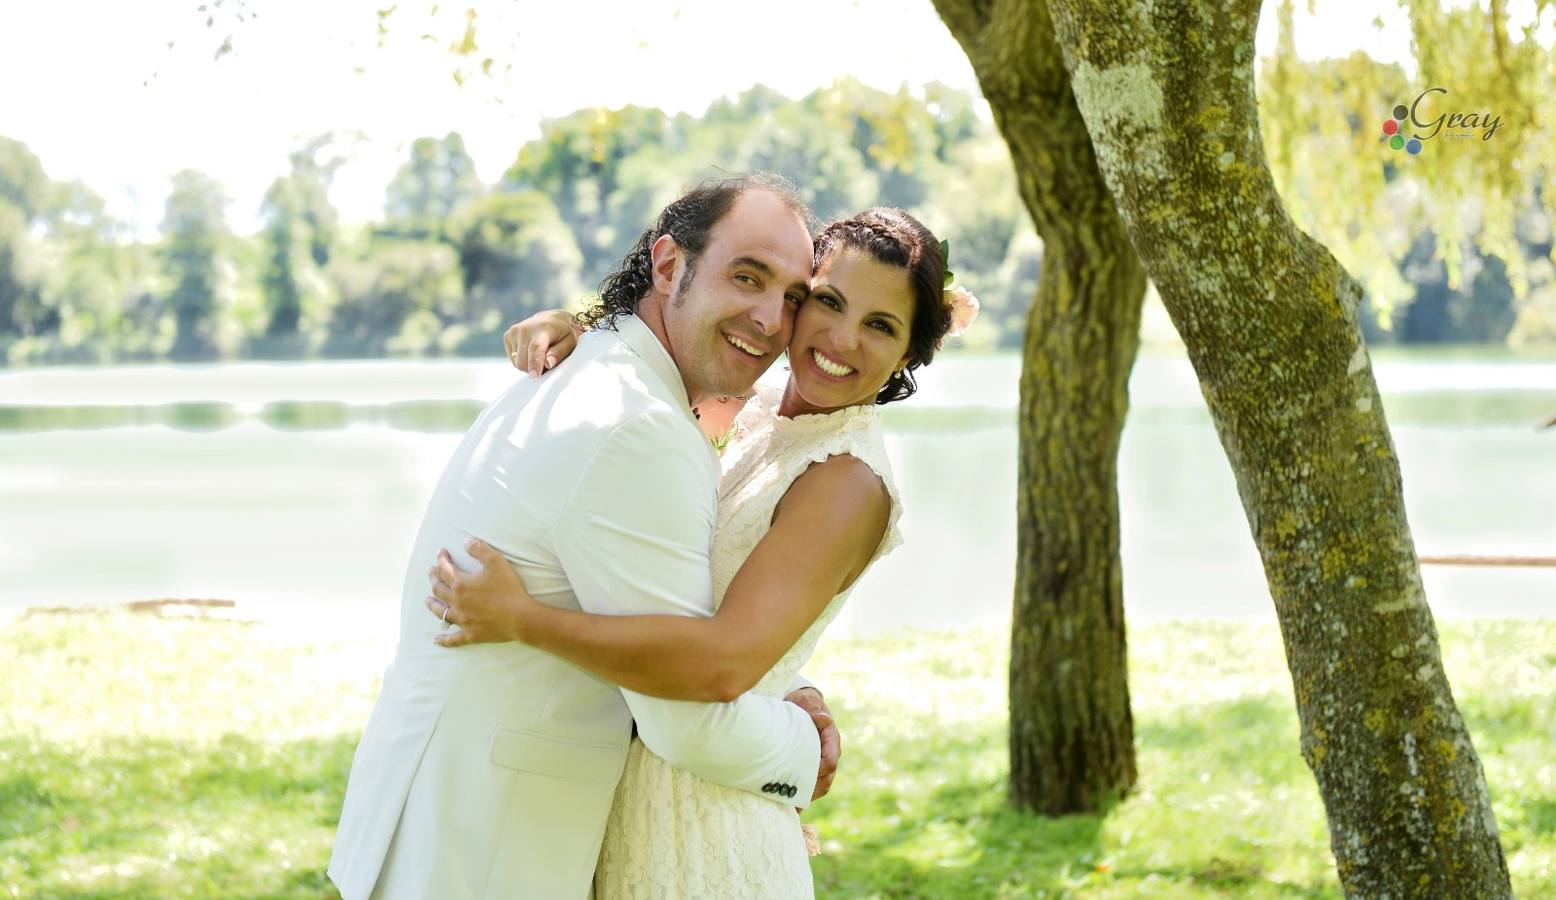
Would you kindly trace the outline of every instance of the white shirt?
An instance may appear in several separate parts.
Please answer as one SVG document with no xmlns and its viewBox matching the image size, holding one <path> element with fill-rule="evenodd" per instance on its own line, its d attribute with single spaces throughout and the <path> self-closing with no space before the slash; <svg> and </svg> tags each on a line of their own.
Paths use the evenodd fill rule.
<svg viewBox="0 0 1556 900">
<path fill-rule="evenodd" d="M 466 434 L 433 493 L 414 547 L 402 598 L 401 641 L 354 761 L 330 873 L 346 898 L 375 895 L 584 897 L 634 719 L 644 744 L 671 764 L 712 781 L 788 805 L 804 807 L 813 790 L 819 764 L 819 735 L 805 711 L 780 699 L 751 695 L 723 704 L 665 700 L 625 691 L 550 655 L 513 643 L 445 650 L 431 642 L 441 623 L 425 610 L 426 571 L 442 547 L 466 570 L 477 566 L 462 549 L 467 538 L 480 537 L 510 559 L 537 600 L 596 613 L 713 615 L 709 557 L 716 507 L 718 460 L 695 422 L 679 372 L 663 346 L 640 319 L 622 316 L 617 331 L 585 334 L 569 363 L 535 381 L 522 379 L 490 405 Z M 791 797 L 762 790 L 776 783 L 794 786 Z"/>
</svg>

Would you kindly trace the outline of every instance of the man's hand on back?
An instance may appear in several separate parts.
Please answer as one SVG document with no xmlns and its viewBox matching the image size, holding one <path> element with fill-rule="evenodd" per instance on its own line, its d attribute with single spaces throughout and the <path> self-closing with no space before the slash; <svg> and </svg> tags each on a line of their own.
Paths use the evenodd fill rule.
<svg viewBox="0 0 1556 900">
<path fill-rule="evenodd" d="M 785 699 L 799 706 L 807 712 L 818 729 L 820 740 L 820 765 L 812 802 L 828 794 L 833 781 L 841 754 L 840 733 L 821 693 L 815 687 L 803 687 L 789 694 Z"/>
</svg>

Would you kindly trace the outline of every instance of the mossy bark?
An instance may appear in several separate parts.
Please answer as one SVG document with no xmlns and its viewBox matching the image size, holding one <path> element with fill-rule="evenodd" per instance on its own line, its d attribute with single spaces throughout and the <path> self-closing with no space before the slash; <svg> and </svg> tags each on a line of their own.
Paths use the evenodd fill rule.
<svg viewBox="0 0 1556 900">
<path fill-rule="evenodd" d="M 1259 0 L 1214 5 L 1172 0 L 1130 5 L 1107 0 L 1049 0 L 1057 36 L 1101 169 L 1135 246 L 1184 341 L 1233 471 L 1282 629 L 1301 725 L 1301 747 L 1324 799 L 1339 876 L 1348 895 L 1363 897 L 1510 897 L 1508 873 L 1483 772 L 1446 680 L 1405 510 L 1399 465 L 1356 316 L 1362 290 L 1325 248 L 1289 219 L 1267 167 L 1257 118 L 1253 62 Z"/>
<path fill-rule="evenodd" d="M 1052 815 L 1097 811 L 1131 790 L 1136 780 L 1132 716 L 1128 691 L 1117 490 L 1117 454 L 1128 405 L 1127 382 L 1138 347 L 1145 274 L 1103 181 L 1054 40 L 1052 24 L 1040 3 L 935 0 L 939 13 L 968 54 L 1011 153 L 1021 194 L 1045 247 L 1039 285 L 1027 318 L 1020 392 L 1017 510 L 1018 553 L 1010 657 L 1010 799 L 1016 807 Z"/>
</svg>

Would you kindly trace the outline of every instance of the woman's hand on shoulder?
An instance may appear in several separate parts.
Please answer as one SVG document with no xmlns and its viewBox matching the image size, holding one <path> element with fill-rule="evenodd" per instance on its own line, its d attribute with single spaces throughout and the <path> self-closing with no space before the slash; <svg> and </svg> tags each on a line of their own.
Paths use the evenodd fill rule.
<svg viewBox="0 0 1556 900">
<path fill-rule="evenodd" d="M 505 351 L 514 367 L 538 379 L 543 372 L 556 366 L 576 349 L 578 335 L 572 315 L 563 310 L 548 310 L 536 314 L 510 327 L 504 334 L 503 339 Z"/>
</svg>

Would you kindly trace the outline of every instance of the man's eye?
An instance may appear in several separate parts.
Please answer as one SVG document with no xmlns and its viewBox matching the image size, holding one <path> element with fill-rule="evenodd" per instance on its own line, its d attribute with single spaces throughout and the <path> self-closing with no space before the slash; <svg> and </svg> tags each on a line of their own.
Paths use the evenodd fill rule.
<svg viewBox="0 0 1556 900">
<path fill-rule="evenodd" d="M 786 299 L 790 304 L 798 305 L 805 299 L 805 295 L 791 292 L 790 294 L 786 295 Z"/>
<path fill-rule="evenodd" d="M 737 274 L 734 280 L 753 285 L 757 284 L 756 280 L 751 276 L 743 274 Z"/>
</svg>

